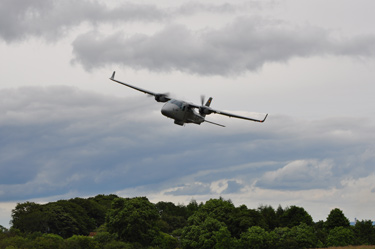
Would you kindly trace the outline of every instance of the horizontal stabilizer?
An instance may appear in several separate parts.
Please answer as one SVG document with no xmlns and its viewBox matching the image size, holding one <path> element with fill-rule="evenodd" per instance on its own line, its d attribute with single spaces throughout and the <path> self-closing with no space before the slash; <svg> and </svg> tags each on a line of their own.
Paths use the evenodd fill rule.
<svg viewBox="0 0 375 249">
<path fill-rule="evenodd" d="M 209 121 L 205 120 L 204 121 L 218 126 L 225 127 L 225 126 L 220 124 Z"/>
</svg>

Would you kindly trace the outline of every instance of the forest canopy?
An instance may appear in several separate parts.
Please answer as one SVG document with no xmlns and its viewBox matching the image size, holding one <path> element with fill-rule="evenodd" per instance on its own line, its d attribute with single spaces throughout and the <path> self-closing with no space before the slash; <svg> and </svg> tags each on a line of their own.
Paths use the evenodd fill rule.
<svg viewBox="0 0 375 249">
<path fill-rule="evenodd" d="M 332 246 L 361 245 L 375 245 L 375 229 L 371 220 L 361 220 L 351 226 L 344 214 L 339 208 L 332 209 L 325 221 L 314 222 L 311 216 L 303 207 L 293 206 L 284 207 L 261 206 L 256 209 L 250 209 L 243 205 L 236 207 L 230 200 L 218 199 L 211 199 L 204 203 L 197 203 L 194 199 L 187 205 L 165 202 L 151 203 L 146 197 L 124 198 L 113 195 L 99 195 L 89 198 L 77 198 L 41 204 L 30 202 L 18 203 L 12 212 L 11 229 L 0 228 L 0 248 L 6 248 L 11 245 L 15 248 L 164 248 L 168 249 L 181 248 L 191 249 L 197 248 L 314 248 Z"/>
</svg>

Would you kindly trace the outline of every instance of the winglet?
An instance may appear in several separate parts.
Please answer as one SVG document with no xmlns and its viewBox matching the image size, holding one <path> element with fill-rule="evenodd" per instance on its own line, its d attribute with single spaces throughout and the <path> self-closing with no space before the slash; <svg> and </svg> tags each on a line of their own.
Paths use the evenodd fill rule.
<svg viewBox="0 0 375 249">
<path fill-rule="evenodd" d="M 114 71 L 110 79 L 113 80 L 115 76 L 115 71 Z"/>
<path fill-rule="evenodd" d="M 266 114 L 265 118 L 261 121 L 259 121 L 263 123 L 266 119 L 268 116 L 268 114 Z"/>
</svg>

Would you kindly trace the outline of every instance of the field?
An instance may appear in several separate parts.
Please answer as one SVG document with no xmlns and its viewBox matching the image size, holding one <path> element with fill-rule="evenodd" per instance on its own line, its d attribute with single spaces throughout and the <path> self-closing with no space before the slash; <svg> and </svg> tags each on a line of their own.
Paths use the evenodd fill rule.
<svg viewBox="0 0 375 249">
<path fill-rule="evenodd" d="M 365 246 L 354 246 L 338 247 L 329 247 L 326 249 L 375 249 L 375 245 L 369 246 L 363 245 Z"/>
</svg>

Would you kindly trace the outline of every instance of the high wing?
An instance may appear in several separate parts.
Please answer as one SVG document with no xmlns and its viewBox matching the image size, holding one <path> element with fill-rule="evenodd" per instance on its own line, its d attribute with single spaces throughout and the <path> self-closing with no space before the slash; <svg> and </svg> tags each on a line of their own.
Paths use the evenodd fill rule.
<svg viewBox="0 0 375 249">
<path fill-rule="evenodd" d="M 216 110 L 213 110 L 213 113 L 224 115 L 230 117 L 232 117 L 242 119 L 258 122 L 259 122 L 263 123 L 266 119 L 268 115 L 269 114 L 266 114 L 263 120 L 260 120 L 251 118 L 238 115 L 229 113 Z"/>
<path fill-rule="evenodd" d="M 138 87 L 136 87 L 127 83 L 122 82 L 115 79 L 115 71 L 114 71 L 110 79 L 111 80 L 117 83 L 121 84 L 139 91 L 144 93 L 147 94 L 154 96 L 156 101 L 161 102 L 166 102 L 170 100 L 167 93 L 155 93 L 151 91 L 146 90 Z"/>
<path fill-rule="evenodd" d="M 210 114 L 212 113 L 224 115 L 230 117 L 236 118 L 253 121 L 255 122 L 259 122 L 263 123 L 266 119 L 268 115 L 267 113 L 263 120 L 256 119 L 242 116 L 226 112 L 218 110 L 213 109 L 207 106 L 200 106 L 190 103 L 189 102 L 189 106 L 193 108 L 197 108 L 201 114 Z"/>
</svg>

